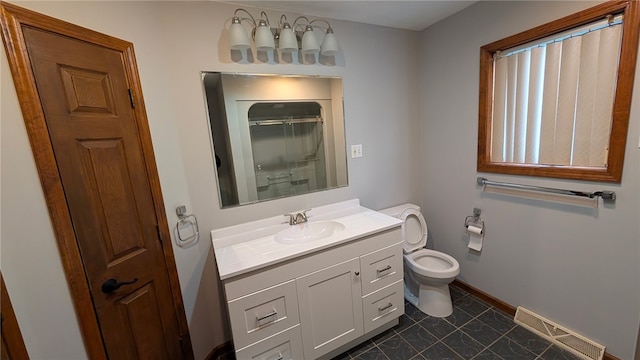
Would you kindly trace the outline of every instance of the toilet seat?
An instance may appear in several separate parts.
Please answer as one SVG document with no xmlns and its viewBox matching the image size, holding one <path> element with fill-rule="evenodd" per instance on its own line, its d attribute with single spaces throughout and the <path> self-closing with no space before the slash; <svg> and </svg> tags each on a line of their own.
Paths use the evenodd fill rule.
<svg viewBox="0 0 640 360">
<path fill-rule="evenodd" d="M 417 274 L 436 279 L 440 279 L 455 278 L 459 273 L 459 264 L 456 259 L 447 254 L 438 251 L 427 249 L 421 249 L 404 255 L 405 260 L 408 267 Z"/>
<path fill-rule="evenodd" d="M 404 222 L 402 223 L 403 249 L 405 254 L 409 254 L 426 246 L 428 233 L 427 226 L 423 216 L 419 208 L 413 207 L 408 207 L 401 212 L 398 218 Z"/>
</svg>

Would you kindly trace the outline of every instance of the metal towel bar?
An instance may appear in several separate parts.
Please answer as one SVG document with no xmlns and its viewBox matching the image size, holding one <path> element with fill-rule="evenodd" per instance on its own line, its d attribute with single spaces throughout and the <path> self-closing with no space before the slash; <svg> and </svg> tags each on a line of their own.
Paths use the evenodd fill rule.
<svg viewBox="0 0 640 360">
<path fill-rule="evenodd" d="M 592 198 L 601 197 L 604 201 L 611 202 L 615 202 L 616 198 L 616 193 L 613 191 L 598 191 L 590 193 L 588 192 L 577 191 L 543 187 L 528 185 L 491 181 L 482 177 L 477 177 L 477 184 L 485 186 L 495 186 L 516 189 L 534 191 L 551 193 L 563 195 Z"/>
</svg>

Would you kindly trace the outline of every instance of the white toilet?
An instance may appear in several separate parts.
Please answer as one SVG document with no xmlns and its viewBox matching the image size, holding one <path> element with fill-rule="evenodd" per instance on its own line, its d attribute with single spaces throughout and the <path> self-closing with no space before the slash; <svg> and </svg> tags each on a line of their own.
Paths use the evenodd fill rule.
<svg viewBox="0 0 640 360">
<path fill-rule="evenodd" d="M 456 259 L 444 253 L 424 248 L 427 241 L 427 226 L 419 206 L 411 204 L 405 204 L 382 210 L 380 212 L 397 218 L 403 221 L 402 227 L 404 258 L 404 287 L 405 298 L 424 313 L 436 317 L 445 317 L 451 315 L 453 311 L 449 285 L 460 272 L 459 264 Z"/>
</svg>

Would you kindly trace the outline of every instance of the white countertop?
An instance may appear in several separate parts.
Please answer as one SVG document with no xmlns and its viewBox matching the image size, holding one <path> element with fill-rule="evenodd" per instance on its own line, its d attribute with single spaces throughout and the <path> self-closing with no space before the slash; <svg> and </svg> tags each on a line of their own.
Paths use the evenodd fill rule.
<svg viewBox="0 0 640 360">
<path fill-rule="evenodd" d="M 290 227 L 286 220 L 283 216 L 278 216 L 210 231 L 220 279 L 223 280 L 271 265 L 364 237 L 382 231 L 401 226 L 400 220 L 360 206 L 358 199 L 338 203 L 315 208 L 307 212 L 309 221 L 332 220 L 343 224 L 346 229 L 321 239 L 294 244 L 283 244 L 275 240 L 275 234 Z"/>
</svg>

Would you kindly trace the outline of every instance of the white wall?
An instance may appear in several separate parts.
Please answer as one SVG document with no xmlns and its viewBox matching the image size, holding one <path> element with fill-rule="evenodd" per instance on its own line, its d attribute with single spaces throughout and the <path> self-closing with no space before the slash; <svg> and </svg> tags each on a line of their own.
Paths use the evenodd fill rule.
<svg viewBox="0 0 640 360">
<path fill-rule="evenodd" d="M 136 54 L 169 224 L 176 223 L 175 207 L 182 204 L 198 216 L 202 238 L 198 244 L 185 249 L 174 247 L 184 301 L 196 358 L 201 360 L 215 347 L 229 338 L 209 235 L 211 229 L 352 198 L 359 198 L 364 206 L 380 208 L 419 198 L 418 154 L 411 154 L 419 141 L 418 86 L 417 33 L 341 21 L 331 21 L 343 51 L 334 64 L 277 64 L 272 61 L 234 59 L 228 50 L 225 36 L 234 7 L 212 2 L 114 2 L 24 1 L 16 4 L 54 17 L 133 42 Z M 335 75 L 344 77 L 345 115 L 347 144 L 363 144 L 364 158 L 348 159 L 349 187 L 224 210 L 219 209 L 204 97 L 199 75 L 202 70 Z M 31 358 L 80 359 L 86 356 L 32 156 L 4 52 L 1 56 L 1 202 L 1 267 Z"/>
<path fill-rule="evenodd" d="M 640 315 L 640 180 L 640 153 L 638 146 L 640 131 L 640 64 L 636 75 L 622 184 L 607 184 L 478 173 L 476 169 L 478 106 L 479 48 L 483 45 L 597 4 L 597 2 L 501 2 L 480 2 L 422 32 L 420 61 L 422 65 L 421 84 L 423 158 L 421 162 L 423 185 L 422 207 L 433 239 L 433 246 L 454 256 L 460 263 L 462 280 L 514 306 L 521 305 L 607 346 L 607 351 L 622 359 L 632 359 Z M 596 211 L 573 206 L 485 193 L 476 184 L 476 176 L 484 176 L 493 180 L 588 191 L 615 190 L 619 198 L 613 206 L 601 206 Z M 474 207 L 481 208 L 486 227 L 484 246 L 479 256 L 468 249 L 463 227 L 465 216 L 471 215 Z"/>
</svg>

